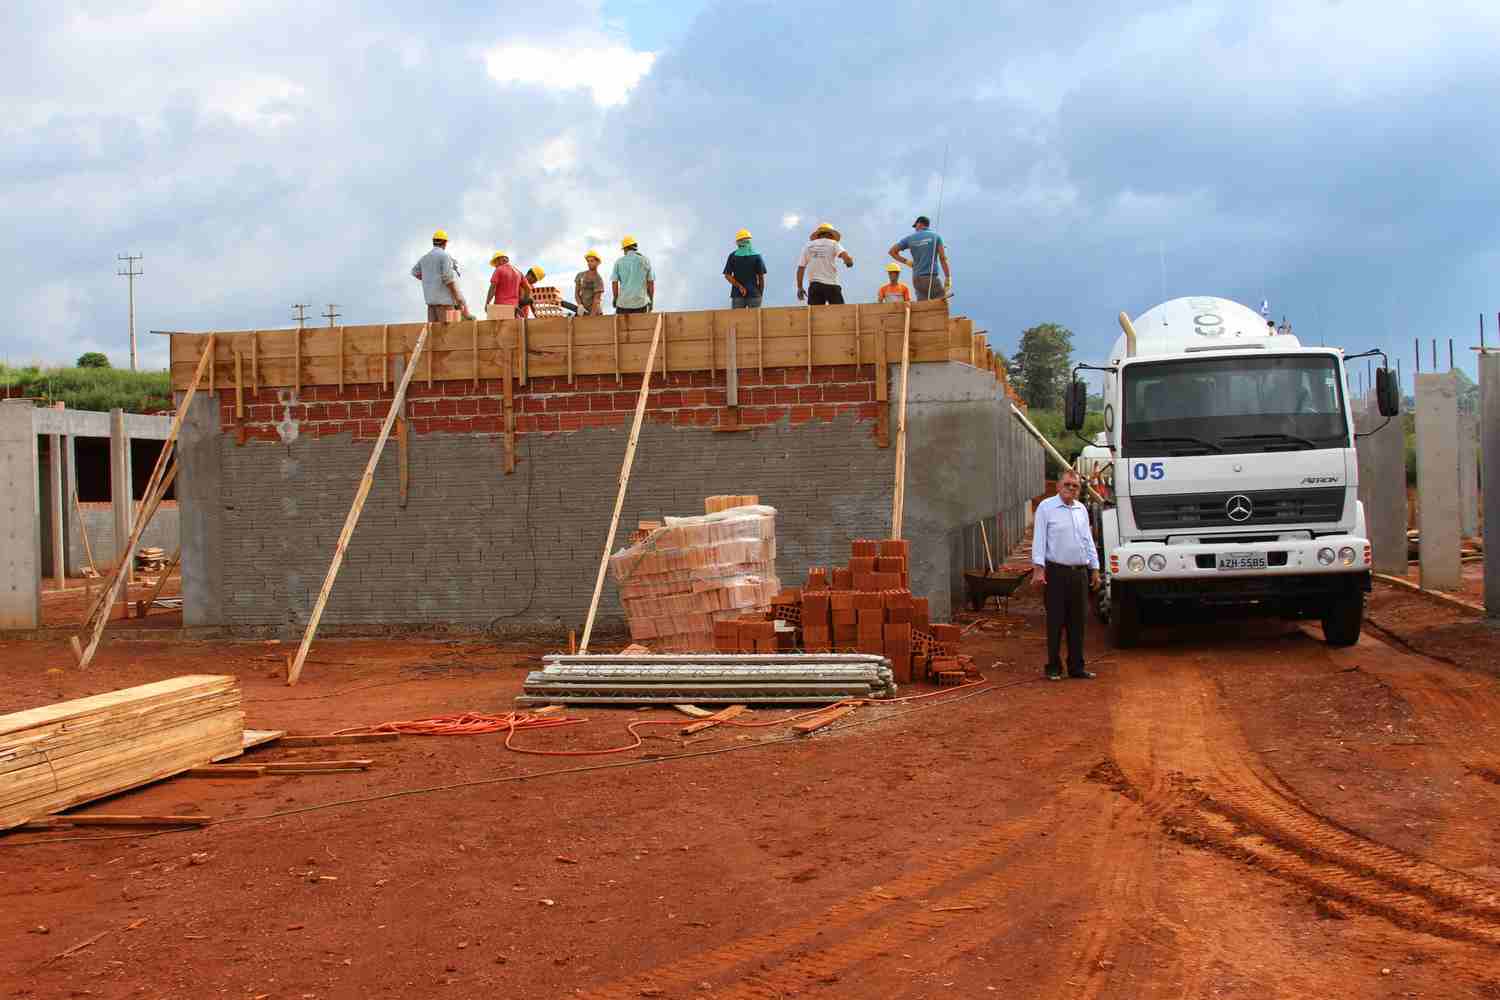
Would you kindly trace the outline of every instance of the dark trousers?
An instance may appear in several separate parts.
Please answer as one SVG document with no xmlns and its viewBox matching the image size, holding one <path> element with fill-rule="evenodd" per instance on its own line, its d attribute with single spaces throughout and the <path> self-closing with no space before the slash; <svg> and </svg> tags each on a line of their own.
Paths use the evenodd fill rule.
<svg viewBox="0 0 1500 1000">
<path fill-rule="evenodd" d="M 807 301 L 809 305 L 844 304 L 841 286 L 834 284 L 827 284 L 815 281 L 811 281 L 808 286 Z"/>
<path fill-rule="evenodd" d="M 1067 632 L 1068 658 L 1068 673 L 1076 675 L 1085 672 L 1083 644 L 1089 570 L 1087 566 L 1073 566 L 1050 562 L 1045 567 L 1046 580 L 1045 601 L 1047 617 L 1048 652 L 1047 672 L 1062 673 L 1060 651 L 1064 627 Z"/>
</svg>

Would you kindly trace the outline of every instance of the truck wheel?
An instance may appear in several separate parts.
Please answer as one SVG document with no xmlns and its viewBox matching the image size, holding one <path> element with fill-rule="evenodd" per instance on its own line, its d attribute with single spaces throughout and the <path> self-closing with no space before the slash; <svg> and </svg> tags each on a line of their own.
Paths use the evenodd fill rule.
<svg viewBox="0 0 1500 1000">
<path fill-rule="evenodd" d="M 1321 619 L 1326 641 L 1329 645 L 1339 647 L 1353 645 L 1358 641 L 1361 631 L 1364 608 L 1364 597 L 1362 593 L 1355 591 L 1333 599 Z"/>
<path fill-rule="evenodd" d="M 1129 586 L 1115 581 L 1111 586 L 1111 595 L 1109 619 L 1109 629 L 1111 642 L 1114 647 L 1123 649 L 1135 646 L 1139 642 L 1140 624 L 1139 605 L 1133 589 Z"/>
</svg>

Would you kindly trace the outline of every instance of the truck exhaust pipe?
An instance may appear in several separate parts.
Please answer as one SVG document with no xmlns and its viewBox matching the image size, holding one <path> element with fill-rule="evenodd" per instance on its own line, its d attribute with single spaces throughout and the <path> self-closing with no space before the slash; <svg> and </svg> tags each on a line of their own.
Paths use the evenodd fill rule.
<svg viewBox="0 0 1500 1000">
<path fill-rule="evenodd" d="M 1137 349 L 1137 338 L 1135 329 L 1127 313 L 1121 311 L 1118 318 L 1120 326 L 1126 338 L 1126 357 L 1134 357 Z"/>
</svg>

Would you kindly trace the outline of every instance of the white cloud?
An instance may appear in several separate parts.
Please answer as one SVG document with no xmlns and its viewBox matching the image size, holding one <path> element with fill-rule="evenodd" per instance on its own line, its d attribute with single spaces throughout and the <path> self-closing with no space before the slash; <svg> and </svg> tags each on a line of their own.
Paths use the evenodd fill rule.
<svg viewBox="0 0 1500 1000">
<path fill-rule="evenodd" d="M 491 78 L 500 83 L 537 84 L 549 89 L 564 91 L 587 89 L 600 107 L 623 105 L 631 91 L 651 69 L 657 57 L 655 52 L 637 51 L 623 45 L 609 45 L 572 47 L 559 46 L 507 45 L 489 50 L 485 55 L 486 68 Z"/>
<path fill-rule="evenodd" d="M 801 220 L 801 216 L 793 213 L 787 213 L 782 216 L 781 225 L 783 229 L 791 230 L 798 226 Z"/>
</svg>

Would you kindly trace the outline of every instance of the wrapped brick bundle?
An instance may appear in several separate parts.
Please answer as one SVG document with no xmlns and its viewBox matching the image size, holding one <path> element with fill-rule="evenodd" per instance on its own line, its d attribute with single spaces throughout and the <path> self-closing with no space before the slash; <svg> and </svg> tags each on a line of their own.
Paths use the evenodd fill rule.
<svg viewBox="0 0 1500 1000">
<path fill-rule="evenodd" d="M 782 587 L 775 573 L 775 508 L 750 504 L 702 516 L 666 519 L 666 524 L 611 557 L 610 568 L 619 590 L 633 637 L 661 652 L 710 651 L 714 650 L 714 622 L 749 612 L 767 610 Z"/>
</svg>

